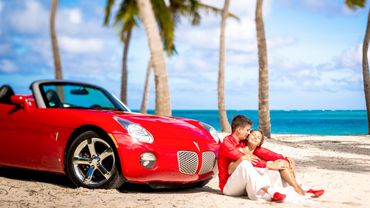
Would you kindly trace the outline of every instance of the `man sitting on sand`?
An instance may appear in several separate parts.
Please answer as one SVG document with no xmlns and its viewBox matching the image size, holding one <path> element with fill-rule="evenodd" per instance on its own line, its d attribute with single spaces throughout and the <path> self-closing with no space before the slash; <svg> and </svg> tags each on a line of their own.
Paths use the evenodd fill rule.
<svg viewBox="0 0 370 208">
<path fill-rule="evenodd" d="M 250 129 L 252 122 L 244 116 L 238 115 L 232 119 L 232 134 L 226 137 L 221 145 L 220 149 L 218 162 L 219 170 L 220 189 L 225 195 L 238 196 L 242 195 L 246 193 L 250 199 L 254 200 L 259 199 L 272 200 L 270 201 L 281 202 L 287 197 L 287 201 L 299 203 L 303 201 L 302 197 L 305 193 L 295 180 L 294 166 L 294 161 L 281 155 L 261 147 L 263 140 L 263 135 L 261 131 L 253 131 L 250 135 Z M 310 190 L 310 193 L 317 197 L 323 193 L 323 190 Z M 281 178 L 291 186 L 283 186 Z"/>
<path fill-rule="evenodd" d="M 226 195 L 235 196 L 239 196 L 247 193 L 248 197 L 253 200 L 262 199 L 280 202 L 284 200 L 286 196 L 274 190 L 270 185 L 271 184 L 269 179 L 259 174 L 252 164 L 258 162 L 258 158 L 252 154 L 245 154 L 240 151 L 240 142 L 246 139 L 249 134 L 252 125 L 252 121 L 242 115 L 238 115 L 233 118 L 231 126 L 232 128 L 232 134 L 224 138 L 223 142 L 220 147 L 218 160 L 219 178 L 219 186 L 222 192 Z M 239 160 L 241 160 L 234 172 L 229 176 L 228 170 L 230 163 Z"/>
</svg>

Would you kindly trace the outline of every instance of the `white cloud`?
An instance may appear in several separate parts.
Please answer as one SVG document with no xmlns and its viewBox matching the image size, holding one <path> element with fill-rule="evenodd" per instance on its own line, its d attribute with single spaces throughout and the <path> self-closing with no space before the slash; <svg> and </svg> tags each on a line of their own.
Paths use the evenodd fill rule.
<svg viewBox="0 0 370 208">
<path fill-rule="evenodd" d="M 5 44 L 0 43 L 0 55 L 5 54 L 9 52 L 10 52 L 11 48 L 10 44 L 4 43 Z"/>
<path fill-rule="evenodd" d="M 13 28 L 20 32 L 29 33 L 39 33 L 41 29 L 42 30 L 47 30 L 48 28 L 49 13 L 48 12 L 45 8 L 44 9 L 40 3 L 41 2 L 39 2 L 31 0 L 25 2 L 25 8 L 21 10 L 17 10 L 13 12 L 10 18 L 10 22 Z"/>
<path fill-rule="evenodd" d="M 3 3 L 4 2 L 0 1 L 0 15 L 2 13 L 3 7 Z"/>
<path fill-rule="evenodd" d="M 84 22 L 83 17 L 81 10 L 78 8 L 67 9 L 61 8 L 59 12 L 57 14 L 57 22 L 60 27 L 63 28 L 68 25 L 74 26 L 77 25 L 79 25 L 83 20 Z"/>
<path fill-rule="evenodd" d="M 230 1 L 230 11 L 239 17 L 241 21 L 237 21 L 232 18 L 228 18 L 226 25 L 226 50 L 235 50 L 243 52 L 257 52 L 255 19 L 255 14 L 256 1 Z M 177 37 L 176 42 L 184 42 L 193 48 L 199 48 L 217 50 L 219 49 L 220 23 L 221 18 L 220 15 L 204 15 L 200 26 L 194 27 L 189 26 L 185 27 L 181 26 L 176 32 Z M 271 1 L 264 1 L 264 18 L 268 17 L 271 13 Z M 219 8 L 223 8 L 223 1 L 209 0 L 203 2 L 203 3 L 215 6 Z"/>
<path fill-rule="evenodd" d="M 318 10 L 323 9 L 326 5 L 325 6 L 325 1 L 321 0 L 304 0 L 303 3 L 304 6 L 310 9 L 314 10 Z"/>
<path fill-rule="evenodd" d="M 347 67 L 353 67 L 361 63 L 362 61 L 362 43 L 360 46 L 354 47 L 349 48 L 342 52 L 342 53 L 339 58 L 340 63 L 344 66 Z"/>
<path fill-rule="evenodd" d="M 61 36 L 59 39 L 60 46 L 64 51 L 72 53 L 92 53 L 101 52 L 104 48 L 104 44 L 102 40 L 101 39 L 93 38 L 83 38 L 85 39 L 66 36 Z"/>
<path fill-rule="evenodd" d="M 293 45 L 296 41 L 296 39 L 292 37 L 287 36 L 285 37 L 273 37 L 269 39 L 267 39 L 267 46 L 270 48 L 277 48 L 289 46 Z"/>
<path fill-rule="evenodd" d="M 80 24 L 82 20 L 82 16 L 80 10 L 78 9 L 73 9 L 71 10 L 70 10 L 69 14 L 69 18 L 70 22 L 76 24 Z"/>
<path fill-rule="evenodd" d="M 0 72 L 9 73 L 16 72 L 18 70 L 16 65 L 12 62 L 8 60 L 1 60 L 0 63 Z"/>
</svg>

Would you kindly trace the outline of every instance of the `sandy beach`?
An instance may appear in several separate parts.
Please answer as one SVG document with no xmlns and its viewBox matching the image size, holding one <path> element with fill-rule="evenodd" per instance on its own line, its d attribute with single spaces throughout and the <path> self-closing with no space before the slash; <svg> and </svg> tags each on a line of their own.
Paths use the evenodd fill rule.
<svg viewBox="0 0 370 208">
<path fill-rule="evenodd" d="M 5 168 L 0 168 L 0 207 L 125 207 L 298 207 L 293 204 L 279 204 L 263 201 L 252 201 L 244 197 L 230 197 L 222 195 L 218 188 L 218 180 L 217 176 L 208 184 L 202 188 L 171 190 L 150 190 L 142 186 L 133 186 L 125 187 L 119 190 L 90 190 L 82 188 L 73 188 L 65 176 L 39 172 Z M 295 159 L 298 167 L 298 178 L 301 183 L 310 188 L 323 188 L 327 192 L 320 198 L 311 200 L 303 207 L 369 207 L 370 201 L 368 194 L 370 190 L 370 136 L 319 136 L 297 135 L 273 135 L 273 139 L 267 140 L 263 146 Z"/>
</svg>

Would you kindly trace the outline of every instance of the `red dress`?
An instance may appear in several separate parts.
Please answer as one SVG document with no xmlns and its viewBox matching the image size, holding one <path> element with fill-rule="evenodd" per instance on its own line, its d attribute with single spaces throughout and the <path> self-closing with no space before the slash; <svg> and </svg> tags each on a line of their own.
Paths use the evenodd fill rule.
<svg viewBox="0 0 370 208">
<path fill-rule="evenodd" d="M 288 161 L 288 159 L 282 155 L 274 152 L 266 148 L 262 147 L 258 147 L 254 150 L 253 154 L 259 158 L 260 159 L 257 163 L 252 166 L 260 168 L 266 168 L 266 165 L 267 161 L 274 161 L 279 160 L 279 159 Z M 247 140 L 246 142 L 242 142 L 240 143 L 240 147 L 245 147 L 247 144 Z"/>
</svg>

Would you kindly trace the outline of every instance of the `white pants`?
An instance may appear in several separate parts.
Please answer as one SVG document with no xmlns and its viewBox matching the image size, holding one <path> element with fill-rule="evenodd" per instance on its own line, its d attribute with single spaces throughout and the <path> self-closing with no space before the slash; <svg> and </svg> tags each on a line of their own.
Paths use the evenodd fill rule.
<svg viewBox="0 0 370 208">
<path fill-rule="evenodd" d="M 276 191 L 287 195 L 287 198 L 283 201 L 298 204 L 303 204 L 306 200 L 297 194 L 294 189 L 281 179 L 280 172 L 276 170 L 268 170 L 264 168 L 254 168 L 250 161 L 243 160 L 238 166 L 228 179 L 224 187 L 223 192 L 226 195 L 233 196 L 237 196 L 248 195 L 249 199 L 254 200 L 260 199 L 269 200 L 271 199 L 271 196 L 261 189 L 264 187 L 270 187 L 273 192 Z"/>
<path fill-rule="evenodd" d="M 239 196 L 247 194 L 251 200 L 256 200 L 260 198 L 268 199 L 266 193 L 260 189 L 264 187 L 282 186 L 281 178 L 279 171 L 275 171 L 253 167 L 250 161 L 243 160 L 238 166 L 228 179 L 224 187 L 223 192 L 226 195 L 235 196 Z"/>
</svg>

